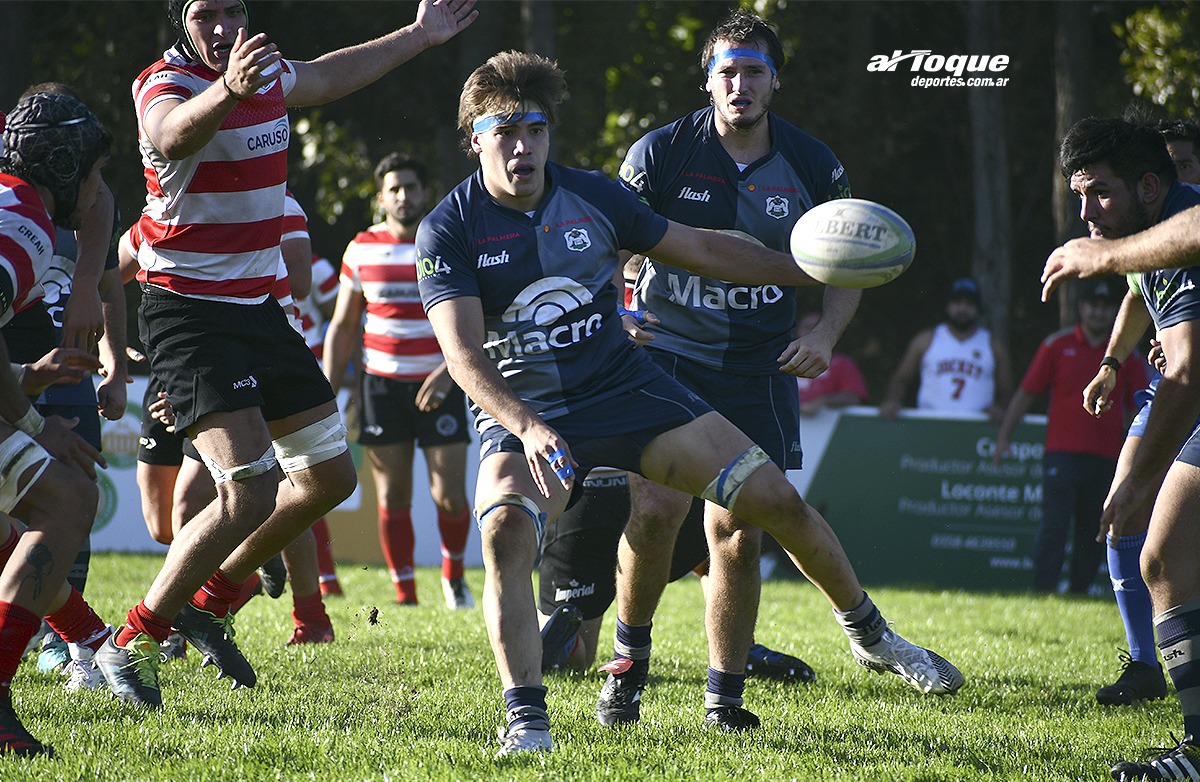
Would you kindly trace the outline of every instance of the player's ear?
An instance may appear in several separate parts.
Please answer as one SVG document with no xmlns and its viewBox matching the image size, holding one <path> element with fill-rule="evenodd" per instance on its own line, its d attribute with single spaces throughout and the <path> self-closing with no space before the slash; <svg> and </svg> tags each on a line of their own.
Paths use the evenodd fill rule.
<svg viewBox="0 0 1200 782">
<path fill-rule="evenodd" d="M 1147 172 L 1142 175 L 1137 184 L 1136 191 L 1137 196 L 1143 203 L 1148 204 L 1157 201 L 1162 191 L 1162 182 L 1156 173 L 1151 172 Z"/>
<path fill-rule="evenodd" d="M 482 150 L 482 146 L 478 140 L 478 134 L 472 134 L 470 141 L 470 145 L 472 150 L 477 156 L 481 154 Z"/>
</svg>

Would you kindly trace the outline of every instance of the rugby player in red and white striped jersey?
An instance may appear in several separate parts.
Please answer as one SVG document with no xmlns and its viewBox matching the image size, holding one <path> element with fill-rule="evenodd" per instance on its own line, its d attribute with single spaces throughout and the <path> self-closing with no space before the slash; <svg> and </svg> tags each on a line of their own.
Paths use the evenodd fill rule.
<svg viewBox="0 0 1200 782">
<path fill-rule="evenodd" d="M 441 539 L 443 596 L 450 609 L 472 608 L 475 602 L 464 578 L 463 558 L 470 527 L 465 485 L 467 445 L 469 441 L 463 392 L 451 380 L 434 333 L 422 306 L 417 285 L 416 231 L 430 201 L 429 177 L 423 163 L 393 152 L 376 165 L 377 202 L 384 214 L 383 221 L 358 234 L 344 252 L 340 290 L 326 338 L 325 373 L 336 391 L 349 363 L 361 349 L 363 368 L 360 378 L 361 426 L 359 441 L 368 454 L 377 493 L 381 546 L 395 587 L 397 604 L 413 605 L 418 602 L 414 572 L 414 532 L 411 511 L 414 443 L 424 450 Z"/>
<path fill-rule="evenodd" d="M 421 0 L 415 22 L 377 39 L 330 53 L 310 62 L 284 60 L 265 34 L 250 34 L 243 0 L 168 0 L 169 19 L 180 41 L 135 81 L 133 92 L 147 182 L 147 202 L 139 227 L 144 240 L 138 256 L 143 294 L 139 314 L 140 330 L 156 376 L 162 381 L 176 416 L 176 427 L 189 435 L 217 483 L 217 498 L 178 533 L 145 599 L 129 612 L 126 623 L 96 656 L 113 692 L 129 702 L 156 708 L 162 705 L 156 670 L 158 647 L 174 626 L 237 686 L 253 686 L 258 678 L 233 641 L 228 608 L 254 570 L 351 493 L 356 480 L 336 402 L 313 357 L 270 294 L 282 231 L 289 131 L 286 106 L 323 104 L 366 86 L 424 50 L 448 40 L 475 20 L 474 0 Z"/>
<path fill-rule="evenodd" d="M 44 418 L 34 409 L 8 365 L 8 349 L 0 339 L 0 477 L 0 506 L 5 540 L 0 549 L 0 754 L 33 755 L 53 752 L 27 732 L 13 710 L 10 687 L 22 653 L 50 606 L 63 610 L 62 589 L 77 552 L 91 529 L 98 497 L 94 464 L 105 464 L 98 452 L 70 429 L 74 424 L 56 416 Z M 40 297 L 39 279 L 53 257 L 54 224 L 77 228 L 95 200 L 102 183 L 100 170 L 108 158 L 109 136 L 82 102 L 68 95 L 38 93 L 22 99 L 7 118 L 0 161 L 0 323 L 8 323 L 15 309 L 32 304 Z M 70 636 L 70 630 L 105 628 L 74 592 L 68 610 L 89 627 L 58 628 Z M 8 514 L 27 525 L 18 538 Z"/>
</svg>

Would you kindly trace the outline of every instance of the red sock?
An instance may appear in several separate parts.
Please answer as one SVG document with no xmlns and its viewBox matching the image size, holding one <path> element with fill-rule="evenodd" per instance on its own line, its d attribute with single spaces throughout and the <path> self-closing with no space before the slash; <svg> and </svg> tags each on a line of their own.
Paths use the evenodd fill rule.
<svg viewBox="0 0 1200 782">
<path fill-rule="evenodd" d="M 20 538 L 20 534 L 17 529 L 8 523 L 8 530 L 9 534 L 7 539 L 0 547 L 0 571 L 6 565 L 14 551 Z"/>
<path fill-rule="evenodd" d="M 219 618 L 227 616 L 233 603 L 237 601 L 241 592 L 242 584 L 230 579 L 218 569 L 213 575 L 195 594 L 191 601 L 192 605 L 202 610 L 207 611 Z"/>
<path fill-rule="evenodd" d="M 19 665 L 23 653 L 29 642 L 42 625 L 40 619 L 30 611 L 20 606 L 0 601 L 0 698 L 6 698 L 13 678 Z"/>
<path fill-rule="evenodd" d="M 155 613 L 146 607 L 143 601 L 128 612 L 126 625 L 118 632 L 114 644 L 124 647 L 139 633 L 145 633 L 159 643 L 165 641 L 172 631 L 172 618 L 164 617 Z"/>
<path fill-rule="evenodd" d="M 229 612 L 236 613 L 254 596 L 260 591 L 261 583 L 261 578 L 256 570 L 241 586 L 238 596 L 230 606 Z"/>
<path fill-rule="evenodd" d="M 293 618 L 296 626 L 305 625 L 319 627 L 330 627 L 331 623 L 324 606 L 321 593 L 318 591 L 312 595 L 303 597 L 294 595 L 293 600 Z"/>
<path fill-rule="evenodd" d="M 445 579 L 463 578 L 463 558 L 469 533 L 471 517 L 469 510 L 465 507 L 456 513 L 451 513 L 439 508 L 437 516 L 442 545 L 442 574 Z"/>
<path fill-rule="evenodd" d="M 109 628 L 98 616 L 76 588 L 72 588 L 69 598 L 59 610 L 52 614 L 46 616 L 46 620 L 54 631 L 66 642 L 84 646 L 97 652 L 109 635 Z"/>
<path fill-rule="evenodd" d="M 387 509 L 380 506 L 379 511 L 379 530 L 383 552 L 396 588 L 398 602 L 416 603 L 417 597 L 414 576 L 414 534 L 409 506 Z"/>
<path fill-rule="evenodd" d="M 314 524 L 312 528 L 317 544 L 317 556 L 321 583 L 337 581 L 336 568 L 332 548 L 332 543 L 328 524 L 325 517 L 321 517 Z"/>
</svg>

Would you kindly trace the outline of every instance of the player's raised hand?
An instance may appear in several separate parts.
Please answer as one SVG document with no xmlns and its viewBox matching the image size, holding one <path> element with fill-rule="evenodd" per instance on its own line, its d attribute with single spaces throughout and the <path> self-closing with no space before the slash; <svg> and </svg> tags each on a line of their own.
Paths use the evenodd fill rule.
<svg viewBox="0 0 1200 782">
<path fill-rule="evenodd" d="M 245 28 L 239 28 L 230 52 L 226 71 L 223 75 L 226 87 L 239 99 L 249 98 L 264 86 L 278 78 L 280 72 L 276 65 L 282 57 L 275 44 L 270 42 L 263 32 L 248 38 Z"/>
<path fill-rule="evenodd" d="M 1081 238 L 1072 240 L 1053 251 L 1046 261 L 1041 278 L 1043 289 L 1041 298 L 1043 302 L 1048 301 L 1050 295 L 1066 280 L 1077 278 L 1086 278 L 1104 274 L 1108 272 L 1106 264 L 1107 248 L 1106 244 L 1108 240 L 1100 239 Z"/>
<path fill-rule="evenodd" d="M 478 12 L 473 9 L 477 0 L 422 0 L 419 6 L 415 23 L 424 33 L 430 47 L 442 44 L 472 24 L 478 16 Z"/>
</svg>

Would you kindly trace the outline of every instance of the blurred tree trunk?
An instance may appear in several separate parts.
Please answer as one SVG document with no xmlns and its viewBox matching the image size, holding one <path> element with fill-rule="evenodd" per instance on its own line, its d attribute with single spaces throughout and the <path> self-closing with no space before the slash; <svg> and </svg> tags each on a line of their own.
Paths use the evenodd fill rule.
<svg viewBox="0 0 1200 782">
<path fill-rule="evenodd" d="M 1093 111 L 1087 86 L 1092 69 L 1092 45 L 1088 3 L 1059 3 L 1056 8 L 1055 55 L 1055 118 L 1056 142 L 1061 140 L 1071 125 Z M 1058 169 L 1056 156 L 1053 177 L 1053 210 L 1056 240 L 1061 244 L 1072 238 L 1083 235 L 1083 224 L 1078 215 L 1078 202 Z M 1074 286 L 1059 288 L 1057 299 L 1060 325 L 1065 327 L 1075 322 Z"/>
<path fill-rule="evenodd" d="M 1004 340 L 1008 339 L 1011 292 L 1011 234 L 1012 227 L 1008 178 L 1009 170 L 1002 88 L 967 87 L 972 144 L 972 179 L 974 191 L 974 235 L 971 257 L 972 270 L 983 290 L 988 322 L 994 334 Z M 967 2 L 968 50 L 974 54 L 1003 54 L 998 35 L 1000 24 L 998 6 L 992 3 Z"/>
<path fill-rule="evenodd" d="M 554 4 L 543 0 L 521 0 L 521 17 L 524 30 L 524 40 L 525 50 L 552 59 L 556 59 L 556 33 Z"/>
<path fill-rule="evenodd" d="M 31 82 L 30 75 L 31 52 L 29 42 L 28 15 L 26 3 L 6 3 L 3 13 L 3 22 L 0 26 L 0 111 L 8 111 L 15 103 L 18 97 Z"/>
</svg>

